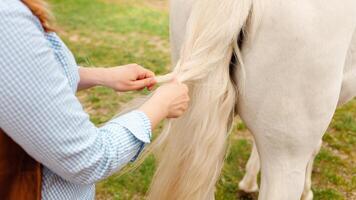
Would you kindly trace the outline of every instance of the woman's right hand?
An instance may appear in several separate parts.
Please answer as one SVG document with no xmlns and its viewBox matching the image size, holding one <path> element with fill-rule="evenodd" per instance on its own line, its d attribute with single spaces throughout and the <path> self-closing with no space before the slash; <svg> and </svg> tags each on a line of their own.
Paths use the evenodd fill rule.
<svg viewBox="0 0 356 200">
<path fill-rule="evenodd" d="M 151 98 L 142 105 L 139 109 L 145 113 L 151 121 L 152 128 L 154 128 L 162 119 L 167 118 L 176 118 L 182 116 L 187 109 L 189 101 L 188 88 L 185 84 L 179 83 L 175 80 L 171 82 L 163 85 L 157 89 Z"/>
<path fill-rule="evenodd" d="M 157 105 L 162 105 L 166 110 L 167 119 L 168 118 L 175 118 L 179 117 L 187 110 L 189 101 L 188 88 L 185 84 L 178 83 L 177 81 L 173 81 L 158 88 L 152 98 L 157 98 Z"/>
</svg>

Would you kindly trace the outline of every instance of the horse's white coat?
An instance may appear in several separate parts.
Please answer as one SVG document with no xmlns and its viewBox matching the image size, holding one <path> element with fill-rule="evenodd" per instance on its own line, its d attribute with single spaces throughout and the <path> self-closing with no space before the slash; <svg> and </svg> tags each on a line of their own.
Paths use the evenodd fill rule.
<svg viewBox="0 0 356 200">
<path fill-rule="evenodd" d="M 339 1 L 335 0 L 324 1 L 320 0 L 315 1 L 269 0 L 265 4 L 262 20 L 256 35 L 242 48 L 246 72 L 244 95 L 240 97 L 238 102 L 239 114 L 253 134 L 259 152 L 262 172 L 259 199 L 266 200 L 299 200 L 303 192 L 307 166 L 315 151 L 320 143 L 321 138 L 330 122 L 340 97 L 346 101 L 355 95 L 355 66 L 354 58 L 346 62 L 346 67 L 344 68 L 348 50 L 356 27 L 356 1 L 350 0 Z M 185 24 L 189 14 L 191 0 L 171 0 L 171 20 L 173 59 L 177 58 L 182 39 L 180 34 L 185 32 Z M 356 51 L 352 50 L 351 55 Z"/>
<path fill-rule="evenodd" d="M 338 105 L 340 106 L 344 104 L 354 97 L 356 96 L 356 32 L 355 32 L 351 43 L 348 52 L 345 63 L 342 86 L 340 94 L 338 101 Z M 257 176 L 260 169 L 260 163 L 257 148 L 255 142 L 253 142 L 253 146 L 252 151 L 250 157 L 246 166 L 246 173 L 245 175 L 239 184 L 240 189 L 246 192 L 255 192 L 258 190 L 257 183 Z M 313 161 L 321 146 L 318 146 L 315 151 L 311 159 L 308 164 L 306 177 L 302 199 L 305 200 L 312 200 L 313 196 L 311 188 L 311 173 L 312 169 Z"/>
</svg>

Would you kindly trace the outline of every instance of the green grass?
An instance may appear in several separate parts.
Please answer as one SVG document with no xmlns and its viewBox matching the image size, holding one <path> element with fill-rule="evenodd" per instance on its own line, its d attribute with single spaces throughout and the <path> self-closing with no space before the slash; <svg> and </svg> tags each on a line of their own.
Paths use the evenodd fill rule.
<svg viewBox="0 0 356 200">
<path fill-rule="evenodd" d="M 75 55 L 78 64 L 88 67 L 114 66 L 131 63 L 138 63 L 153 70 L 158 74 L 167 72 L 170 62 L 168 36 L 168 21 L 167 2 L 159 0 L 50 0 L 55 14 L 60 35 Z M 338 110 L 324 138 L 323 148 L 316 159 L 313 174 L 313 188 L 316 200 L 343 199 L 356 199 L 356 154 L 355 150 L 356 140 L 356 99 Z M 251 145 L 245 125 L 241 123 L 237 123 L 230 141 L 230 148 L 220 181 L 218 183 L 216 197 L 221 200 L 240 199 L 255 199 L 257 195 L 251 196 L 239 195 L 237 185 L 244 173 L 244 168 L 251 149 Z M 155 168 L 154 157 L 149 157 L 139 168 L 121 176 L 114 175 L 97 185 L 97 199 L 142 199 L 148 187 Z M 119 94 L 109 89 L 101 87 L 97 87 L 77 94 L 95 124 L 99 125 L 107 121 L 120 110 L 120 106 L 134 97 L 137 93 Z"/>
</svg>

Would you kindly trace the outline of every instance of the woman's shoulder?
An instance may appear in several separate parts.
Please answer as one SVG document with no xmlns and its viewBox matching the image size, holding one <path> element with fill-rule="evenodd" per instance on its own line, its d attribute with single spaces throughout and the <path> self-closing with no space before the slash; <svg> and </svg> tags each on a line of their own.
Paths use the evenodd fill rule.
<svg viewBox="0 0 356 200">
<path fill-rule="evenodd" d="M 4 13 L 8 14 L 13 13 L 11 14 L 20 13 L 27 14 L 31 14 L 31 11 L 23 4 L 21 0 L 1 0 L 0 3 L 0 13 Z"/>
<path fill-rule="evenodd" d="M 21 0 L 0 0 L 0 25 L 1 29 L 8 28 L 14 28 L 14 26 L 22 25 L 26 25 L 26 23 L 34 23 L 38 28 L 42 30 L 42 27 L 38 19 L 32 13 L 28 7 L 23 4 Z M 8 25 L 10 24 L 11 26 L 4 27 L 5 24 Z M 18 27 L 16 28 L 20 28 L 22 27 Z"/>
</svg>

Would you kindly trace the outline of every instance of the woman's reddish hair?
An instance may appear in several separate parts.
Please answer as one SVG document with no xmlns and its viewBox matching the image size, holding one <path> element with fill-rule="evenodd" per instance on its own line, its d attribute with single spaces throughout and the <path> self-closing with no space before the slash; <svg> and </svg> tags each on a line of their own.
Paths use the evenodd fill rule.
<svg viewBox="0 0 356 200">
<path fill-rule="evenodd" d="M 54 31 L 54 29 L 50 24 L 52 17 L 51 13 L 48 7 L 48 4 L 43 0 L 22 0 L 22 1 L 32 12 L 40 21 L 45 31 L 48 32 Z"/>
</svg>

